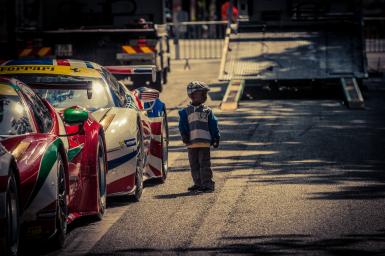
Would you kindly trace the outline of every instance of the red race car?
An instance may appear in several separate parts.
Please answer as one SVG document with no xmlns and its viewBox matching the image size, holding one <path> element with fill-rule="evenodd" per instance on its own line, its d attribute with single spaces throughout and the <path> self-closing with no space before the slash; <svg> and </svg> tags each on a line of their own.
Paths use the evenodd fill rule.
<svg viewBox="0 0 385 256">
<path fill-rule="evenodd" d="M 9 214 L 0 214 L 1 231 L 11 228 L 5 223 L 12 223 L 7 218 L 19 218 L 15 223 L 20 222 L 21 232 L 27 238 L 52 238 L 57 246 L 62 246 L 65 240 L 67 224 L 78 217 L 86 215 L 94 215 L 101 219 L 104 213 L 106 205 L 106 176 L 107 172 L 104 131 L 101 125 L 89 116 L 87 111 L 78 107 L 68 108 L 59 113 L 47 102 L 35 94 L 29 87 L 17 80 L 9 78 L 0 78 L 0 140 L 6 150 L 10 152 L 16 165 L 4 177 L 0 175 L 0 195 L 7 195 L 9 187 L 6 183 L 10 176 L 17 184 L 10 187 L 18 192 L 12 194 L 17 195 L 16 200 L 20 210 Z M 0 200 L 0 209 L 5 209 L 8 200 Z M 8 239 L 0 236 L 0 241 Z M 14 227 L 12 234 L 16 232 Z"/>
</svg>

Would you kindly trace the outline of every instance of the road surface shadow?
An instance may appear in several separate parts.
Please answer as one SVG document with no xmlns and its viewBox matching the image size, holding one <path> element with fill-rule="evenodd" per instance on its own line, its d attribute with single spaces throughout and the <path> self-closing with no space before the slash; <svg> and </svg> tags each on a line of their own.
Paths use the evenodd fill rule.
<svg viewBox="0 0 385 256">
<path fill-rule="evenodd" d="M 151 179 L 145 180 L 143 184 L 144 186 L 144 188 L 151 187 L 153 187 L 158 186 L 163 184 L 164 183 L 160 180 L 162 179 L 158 179 L 159 178 L 155 179 Z"/>
<path fill-rule="evenodd" d="M 158 195 L 154 196 L 154 198 L 159 199 L 175 199 L 181 197 L 188 197 L 195 196 L 203 194 L 204 193 L 192 192 L 187 191 L 189 192 L 185 192 L 170 194 Z"/>
<path fill-rule="evenodd" d="M 107 208 L 112 208 L 124 206 L 134 203 L 135 203 L 135 201 L 127 195 L 128 196 L 123 196 L 125 195 L 121 196 L 107 197 Z M 143 184 L 144 188 L 159 186 L 163 184 L 161 180 L 159 179 L 147 179 L 149 180 L 145 180 Z"/>
<path fill-rule="evenodd" d="M 110 208 L 120 207 L 125 206 L 130 204 L 139 203 L 135 201 L 134 200 L 134 199 L 127 195 L 128 196 L 123 196 L 123 195 L 121 196 L 107 197 L 107 209 Z"/>
<path fill-rule="evenodd" d="M 242 101 L 255 100 L 338 100 L 343 101 L 344 99 L 343 92 L 339 81 L 335 80 L 328 81 L 330 82 L 320 81 L 311 82 L 307 81 L 291 81 L 271 82 L 267 81 L 251 82 L 247 82 L 241 99 Z"/>
<path fill-rule="evenodd" d="M 33 240 L 27 241 L 23 240 L 20 247 L 21 251 L 18 255 L 29 255 L 33 256 L 44 255 L 48 254 L 49 255 L 56 255 L 60 254 L 61 250 L 55 247 L 53 243 L 49 240 Z M 91 225 L 99 222 L 95 216 L 85 216 L 74 220 L 72 223 L 67 226 L 67 238 L 64 247 L 70 243 L 71 243 L 71 233 L 76 231 L 77 229 L 82 227 Z"/>
<path fill-rule="evenodd" d="M 211 100 L 216 101 L 221 101 L 223 98 L 225 94 L 227 88 L 228 82 L 223 82 L 219 83 L 212 83 L 209 85 L 210 89 L 209 93 L 208 94 L 211 99 Z"/>
<path fill-rule="evenodd" d="M 385 198 L 385 147 L 385 121 L 383 117 L 385 113 L 384 101 L 385 93 L 383 89 L 369 87 L 368 97 L 365 110 L 350 110 L 340 104 L 339 100 L 320 100 L 316 90 L 312 91 L 312 96 L 304 100 L 280 100 L 273 102 L 269 100 L 254 101 L 243 105 L 237 113 L 217 112 L 222 137 L 219 149 L 219 154 L 212 153 L 212 160 L 215 172 L 230 172 L 234 170 L 253 169 L 264 169 L 264 173 L 258 172 L 247 176 L 250 183 L 271 185 L 292 184 L 323 185 L 339 185 L 337 191 L 309 194 L 309 199 L 330 199 L 334 200 L 353 199 L 374 199 Z M 190 167 L 185 164 L 172 168 L 172 172 L 188 172 Z M 179 140 L 179 133 L 177 129 L 172 129 L 170 140 Z M 184 149 L 179 146 L 170 146 L 170 152 L 179 152 Z M 362 185 L 346 186 L 345 182 L 362 182 Z M 234 178 L 245 178 L 245 175 L 231 177 Z M 172 118 L 176 123 L 178 118 Z"/>
<path fill-rule="evenodd" d="M 219 254 L 272 255 L 311 255 L 315 254 L 341 256 L 383 255 L 383 250 L 377 247 L 372 247 L 373 243 L 385 243 L 385 234 L 384 230 L 380 230 L 376 233 L 370 234 L 349 234 L 334 238 L 318 239 L 315 237 L 303 234 L 282 234 L 262 236 L 231 236 L 223 237 L 220 241 L 221 246 L 182 248 L 161 249 L 153 248 L 132 248 L 113 250 L 102 253 L 92 253 L 87 255 L 93 256 L 106 255 L 121 255 L 144 254 L 150 255 L 155 254 L 175 255 L 186 254 L 194 254 L 204 255 Z M 357 244 L 361 245 L 359 249 L 352 247 Z M 366 245 L 364 248 L 362 245 Z"/>
<path fill-rule="evenodd" d="M 383 251 L 378 247 L 372 247 L 373 243 L 379 244 L 385 242 L 385 234 L 384 230 L 378 230 L 377 233 L 369 234 L 352 234 L 344 235 L 340 237 L 332 238 L 318 239 L 314 237 L 302 234 L 257 236 L 243 236 L 237 237 L 231 236 L 222 238 L 230 249 L 239 247 L 244 249 L 250 253 L 261 253 L 285 255 L 316 253 L 325 253 L 328 255 L 347 255 L 351 256 L 360 255 L 380 255 Z M 360 248 L 352 248 L 356 245 L 360 245 Z M 382 245 L 384 249 L 385 244 Z"/>
</svg>

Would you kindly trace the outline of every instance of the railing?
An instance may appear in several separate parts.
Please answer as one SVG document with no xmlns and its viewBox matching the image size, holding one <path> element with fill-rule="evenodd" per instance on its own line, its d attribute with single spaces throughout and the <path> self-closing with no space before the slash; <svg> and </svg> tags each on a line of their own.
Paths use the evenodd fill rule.
<svg viewBox="0 0 385 256">
<path fill-rule="evenodd" d="M 383 17 L 366 17 L 364 20 L 364 35 L 366 42 L 366 52 L 369 53 L 385 53 L 385 18 Z"/>
<path fill-rule="evenodd" d="M 225 41 L 227 22 L 225 21 L 198 21 L 196 22 L 189 22 L 171 23 L 169 24 L 171 38 L 170 42 L 172 59 L 220 59 L 222 56 L 222 52 Z M 364 37 L 366 41 L 366 53 L 385 53 L 385 17 L 366 17 L 364 20 Z"/>
<path fill-rule="evenodd" d="M 169 24 L 172 39 L 171 42 L 171 59 L 220 59 L 222 55 L 222 51 L 223 47 L 227 23 L 226 21 L 201 21 L 197 22 L 189 22 L 173 23 Z"/>
</svg>

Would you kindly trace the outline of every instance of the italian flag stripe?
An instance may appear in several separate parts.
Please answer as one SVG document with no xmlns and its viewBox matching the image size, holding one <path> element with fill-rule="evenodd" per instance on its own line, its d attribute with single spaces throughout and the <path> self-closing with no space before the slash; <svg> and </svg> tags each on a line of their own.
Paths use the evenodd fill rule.
<svg viewBox="0 0 385 256">
<path fill-rule="evenodd" d="M 34 188 L 31 194 L 28 202 L 26 206 L 27 207 L 31 204 L 33 200 L 36 196 L 46 180 L 56 161 L 59 148 L 59 145 L 62 143 L 60 139 L 57 139 L 49 145 L 46 150 L 44 155 L 43 156 L 41 161 L 37 180 Z"/>
</svg>

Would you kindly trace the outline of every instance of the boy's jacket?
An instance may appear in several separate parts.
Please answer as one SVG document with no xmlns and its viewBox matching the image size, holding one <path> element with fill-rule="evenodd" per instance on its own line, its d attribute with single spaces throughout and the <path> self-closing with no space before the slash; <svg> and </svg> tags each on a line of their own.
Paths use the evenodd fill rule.
<svg viewBox="0 0 385 256">
<path fill-rule="evenodd" d="M 179 128 L 182 138 L 183 142 L 189 145 L 196 143 L 207 143 L 211 144 L 215 141 L 219 141 L 220 137 L 220 133 L 218 127 L 218 122 L 216 117 L 210 108 L 203 104 L 198 106 L 189 105 L 179 111 L 180 120 L 179 121 Z"/>
</svg>

